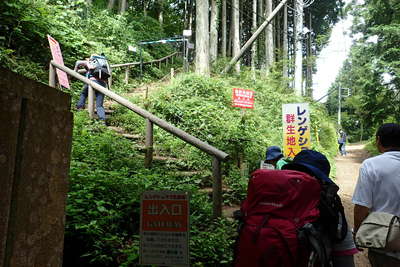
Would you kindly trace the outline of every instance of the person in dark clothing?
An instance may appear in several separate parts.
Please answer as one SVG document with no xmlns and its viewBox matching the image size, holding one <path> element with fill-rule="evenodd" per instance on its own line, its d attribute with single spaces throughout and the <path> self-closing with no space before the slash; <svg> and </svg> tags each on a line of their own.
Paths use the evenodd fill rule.
<svg viewBox="0 0 400 267">
<path fill-rule="evenodd" d="M 75 63 L 74 71 L 76 71 L 80 68 L 83 67 L 86 71 L 86 77 L 91 80 L 103 87 L 107 88 L 107 86 L 108 78 L 104 79 L 96 78 L 94 74 L 93 73 L 93 65 L 91 62 L 90 58 L 97 55 L 90 55 L 92 56 L 88 59 L 84 60 L 80 60 Z M 103 105 L 104 98 L 104 94 L 95 90 L 96 102 L 96 111 L 99 118 L 101 120 L 105 122 L 106 119 L 105 112 Z M 85 103 L 88 96 L 88 86 L 89 85 L 85 84 L 81 93 L 80 98 L 76 105 L 77 110 L 78 109 L 84 109 L 85 107 Z M 106 67 L 109 69 L 109 66 Z"/>
</svg>

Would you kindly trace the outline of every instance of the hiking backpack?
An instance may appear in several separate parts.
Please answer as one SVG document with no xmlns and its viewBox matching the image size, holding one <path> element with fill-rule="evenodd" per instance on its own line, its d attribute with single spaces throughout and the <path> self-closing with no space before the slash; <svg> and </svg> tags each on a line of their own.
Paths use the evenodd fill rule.
<svg viewBox="0 0 400 267">
<path fill-rule="evenodd" d="M 310 262 L 315 261 L 321 266 L 330 266 L 330 237 L 322 234 L 326 228 L 323 224 L 329 215 L 325 211 L 321 211 L 321 196 L 327 195 L 323 192 L 324 188 L 319 180 L 303 172 L 291 170 L 258 170 L 253 173 L 248 186 L 248 194 L 241 207 L 241 225 L 235 249 L 235 267 L 303 267 L 310 266 Z M 322 223 L 321 219 L 323 213 L 325 218 Z M 338 228 L 336 223 L 335 235 Z"/>
<path fill-rule="evenodd" d="M 94 55 L 90 57 L 89 61 L 91 65 L 91 75 L 98 79 L 103 80 L 107 80 L 110 76 L 109 68 L 108 67 L 108 63 L 106 58 L 107 57 L 103 56 Z"/>
</svg>

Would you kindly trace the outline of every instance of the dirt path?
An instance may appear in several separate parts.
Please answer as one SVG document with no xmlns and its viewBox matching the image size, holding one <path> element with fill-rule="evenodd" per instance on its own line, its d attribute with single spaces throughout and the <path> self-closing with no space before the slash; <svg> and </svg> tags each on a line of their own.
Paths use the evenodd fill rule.
<svg viewBox="0 0 400 267">
<path fill-rule="evenodd" d="M 339 193 L 342 199 L 346 214 L 349 223 L 353 228 L 353 205 L 351 202 L 351 200 L 358 177 L 359 168 L 363 160 L 368 157 L 367 152 L 363 149 L 365 145 L 349 145 L 346 147 L 348 152 L 346 156 L 337 156 L 336 159 L 337 174 L 336 175 L 336 182 L 340 187 Z M 370 267 L 366 252 L 361 253 L 358 253 L 355 259 L 356 267 Z"/>
</svg>

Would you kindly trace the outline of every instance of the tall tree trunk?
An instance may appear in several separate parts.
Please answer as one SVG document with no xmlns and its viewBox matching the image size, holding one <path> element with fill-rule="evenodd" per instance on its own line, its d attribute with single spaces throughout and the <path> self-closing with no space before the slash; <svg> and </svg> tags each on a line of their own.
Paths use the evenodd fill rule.
<svg viewBox="0 0 400 267">
<path fill-rule="evenodd" d="M 158 20 L 161 26 L 163 25 L 163 17 L 164 5 L 164 1 L 162 0 L 158 0 L 159 13 L 158 14 Z"/>
<path fill-rule="evenodd" d="M 211 62 L 215 61 L 217 59 L 218 49 L 218 12 L 219 8 L 217 4 L 217 0 L 211 0 L 211 7 L 210 28 L 210 58 Z"/>
<path fill-rule="evenodd" d="M 255 73 L 257 61 L 257 44 L 255 41 L 252 45 L 251 67 L 252 71 L 253 79 L 256 79 L 256 73 Z M 253 32 L 253 35 L 257 28 L 257 0 L 253 0 L 253 8 L 252 27 L 252 34 Z"/>
<path fill-rule="evenodd" d="M 263 69 L 265 65 L 265 62 L 264 55 L 263 51 L 265 51 L 264 47 L 265 47 L 264 37 L 265 35 L 265 31 L 259 35 L 257 43 L 258 47 L 258 51 L 257 49 L 258 55 L 258 63 L 260 68 Z M 265 0 L 258 0 L 258 18 L 259 20 L 258 25 L 261 25 L 264 21 L 265 19 L 263 5 L 264 7 L 263 1 Z"/>
<path fill-rule="evenodd" d="M 306 95 L 310 97 L 312 97 L 313 91 L 312 85 L 313 81 L 313 74 L 312 70 L 313 64 L 312 45 L 312 13 L 308 12 L 309 17 L 308 24 L 307 26 L 310 31 L 308 35 L 307 42 L 307 70 L 306 89 Z"/>
<path fill-rule="evenodd" d="M 221 9 L 222 9 L 221 21 L 222 25 L 221 42 L 221 53 L 222 57 L 226 57 L 227 55 L 227 16 L 227 12 L 226 1 L 228 0 L 222 0 L 222 5 Z"/>
<path fill-rule="evenodd" d="M 120 5 L 119 14 L 124 14 L 122 13 L 126 12 L 127 8 L 127 0 L 120 0 Z"/>
<path fill-rule="evenodd" d="M 232 51 L 233 47 L 234 28 L 233 15 L 233 8 L 231 5 L 230 20 L 229 30 L 228 37 L 229 35 L 228 42 L 227 55 L 231 57 L 232 57 L 233 53 Z"/>
<path fill-rule="evenodd" d="M 232 7 L 233 5 L 232 12 L 233 32 L 233 57 L 234 57 L 239 54 L 240 50 L 240 45 L 239 26 L 240 28 L 239 21 L 239 9 L 240 7 L 239 0 L 233 0 L 232 3 L 233 1 Z M 235 69 L 236 73 L 240 73 L 240 61 L 238 61 L 235 65 Z"/>
<path fill-rule="evenodd" d="M 274 61 L 276 62 L 280 60 L 281 60 L 282 46 L 282 17 L 283 12 L 282 11 L 277 14 L 277 16 L 275 30 L 275 42 L 274 40 L 275 47 L 275 51 L 274 56 L 275 54 Z M 277 2 L 275 0 L 274 7 L 274 9 L 277 5 Z"/>
<path fill-rule="evenodd" d="M 147 0 L 143 0 L 142 2 L 143 6 L 143 15 L 146 16 L 147 16 Z"/>
<path fill-rule="evenodd" d="M 302 63 L 303 57 L 302 41 L 303 19 L 303 0 L 295 0 L 295 11 L 296 9 L 295 16 L 295 41 L 296 45 L 295 52 L 295 69 L 294 88 L 296 95 L 302 95 L 303 67 L 303 61 Z"/>
<path fill-rule="evenodd" d="M 283 12 L 283 35 L 282 48 L 283 68 L 283 77 L 286 78 L 288 77 L 288 15 L 287 4 L 285 4 Z"/>
<path fill-rule="evenodd" d="M 197 1 L 196 6 L 196 73 L 208 76 L 210 75 L 209 39 L 209 31 L 208 33 L 209 25 L 209 0 L 200 0 L 202 1 Z"/>
<path fill-rule="evenodd" d="M 267 74 L 270 70 L 273 64 L 274 60 L 274 44 L 273 40 L 274 38 L 274 34 L 273 23 L 271 23 L 266 27 L 265 48 L 266 68 L 266 70 Z M 265 5 L 265 16 L 267 17 L 271 14 L 272 10 L 272 0 L 266 0 Z"/>
<path fill-rule="evenodd" d="M 114 8 L 115 4 L 115 0 L 109 0 L 108 3 L 107 8 L 108 10 L 112 10 Z"/>
</svg>

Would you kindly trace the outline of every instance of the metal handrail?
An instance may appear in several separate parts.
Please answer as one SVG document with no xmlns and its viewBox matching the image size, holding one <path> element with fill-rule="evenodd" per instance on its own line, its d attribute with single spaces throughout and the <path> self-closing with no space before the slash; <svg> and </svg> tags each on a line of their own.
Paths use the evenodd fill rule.
<svg viewBox="0 0 400 267">
<path fill-rule="evenodd" d="M 142 62 L 143 66 L 145 64 L 148 64 L 160 62 L 167 59 L 171 58 L 176 55 L 182 53 L 180 52 L 173 52 L 175 53 L 166 56 L 162 58 L 150 61 L 144 62 Z M 142 64 L 141 63 L 140 61 L 138 62 L 125 63 L 119 64 L 114 64 L 110 65 L 111 68 L 126 67 L 138 65 Z"/>
<path fill-rule="evenodd" d="M 161 128 L 186 142 L 199 149 L 213 156 L 212 167 L 213 165 L 213 213 L 214 217 L 218 217 L 222 216 L 222 182 L 220 161 L 226 161 L 230 155 L 204 142 L 180 129 L 161 119 L 149 112 L 135 105 L 126 99 L 85 77 L 69 68 L 59 64 L 52 60 L 49 67 L 49 85 L 56 88 L 56 68 L 57 68 L 65 72 L 71 76 L 87 84 L 89 91 L 89 114 L 93 114 L 93 106 L 90 102 L 91 100 L 93 104 L 93 94 L 92 89 L 100 92 L 109 97 L 118 103 L 124 106 L 146 119 L 147 123 L 146 128 L 146 157 L 145 164 L 150 167 L 152 162 L 153 142 L 153 123 L 157 125 Z"/>
<path fill-rule="evenodd" d="M 166 56 L 162 58 L 146 62 L 139 61 L 139 62 L 124 63 L 120 64 L 114 64 L 109 66 L 112 68 L 116 68 L 125 67 L 125 76 L 124 80 L 127 85 L 128 83 L 130 72 L 130 68 L 133 66 L 140 66 L 141 75 L 142 77 L 143 65 L 148 64 L 159 63 L 159 68 L 161 68 L 161 62 L 165 60 L 167 64 L 170 57 L 173 64 L 173 59 L 175 55 L 182 53 L 180 52 L 173 52 L 175 53 Z"/>
</svg>

